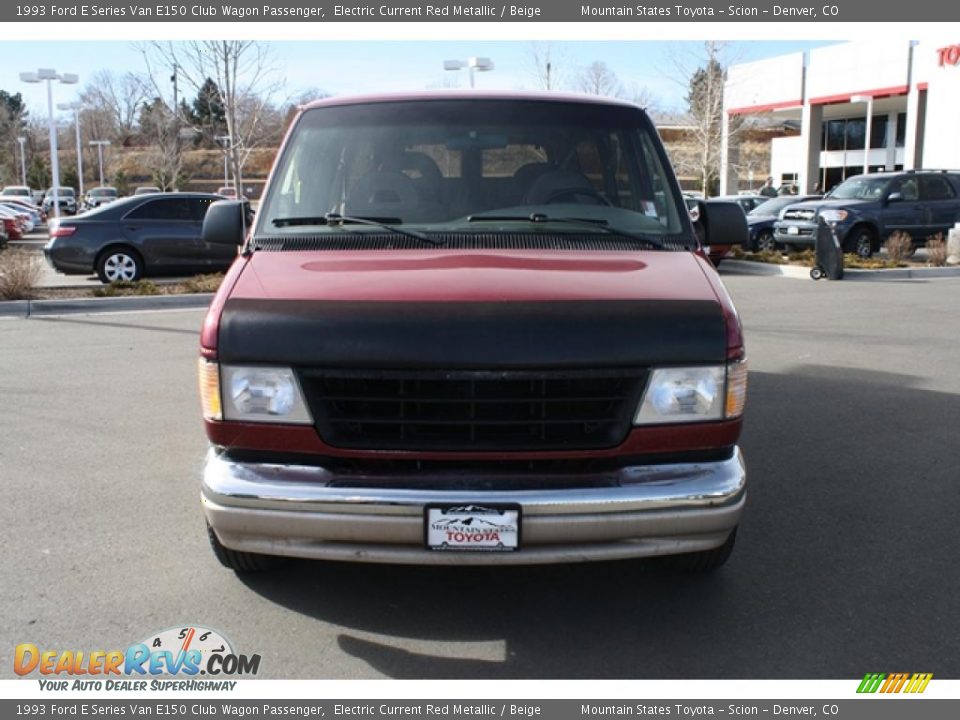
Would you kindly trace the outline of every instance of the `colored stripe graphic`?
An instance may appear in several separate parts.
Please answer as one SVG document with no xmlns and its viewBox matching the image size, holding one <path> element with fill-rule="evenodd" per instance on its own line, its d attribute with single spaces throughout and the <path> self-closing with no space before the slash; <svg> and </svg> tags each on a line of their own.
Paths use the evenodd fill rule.
<svg viewBox="0 0 960 720">
<path fill-rule="evenodd" d="M 864 677 L 860 685 L 857 690 L 857 693 L 875 693 L 886 676 L 884 673 L 867 673 Z"/>
<path fill-rule="evenodd" d="M 916 673 L 912 676 L 910 684 L 904 692 L 911 693 L 923 693 L 933 676 L 932 673 Z"/>
<path fill-rule="evenodd" d="M 855 692 L 868 694 L 873 693 L 889 694 L 904 693 L 916 694 L 923 693 L 933 677 L 933 673 L 894 673 L 890 674 L 880 673 L 867 673 Z"/>
</svg>

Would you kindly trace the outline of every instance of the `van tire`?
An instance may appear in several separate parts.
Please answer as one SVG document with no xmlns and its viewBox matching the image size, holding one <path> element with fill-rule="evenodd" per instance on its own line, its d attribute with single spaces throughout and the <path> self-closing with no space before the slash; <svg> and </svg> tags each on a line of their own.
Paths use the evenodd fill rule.
<svg viewBox="0 0 960 720">
<path fill-rule="evenodd" d="M 250 573 L 270 571 L 282 563 L 282 559 L 274 556 L 251 553 L 229 549 L 221 544 L 211 526 L 207 523 L 207 532 L 211 547 L 216 558 L 223 566 L 238 573 Z"/>
<path fill-rule="evenodd" d="M 737 528 L 735 527 L 721 546 L 709 550 L 662 557 L 662 566 L 672 570 L 693 573 L 707 573 L 717 570 L 725 564 L 731 555 L 736 541 Z"/>
</svg>

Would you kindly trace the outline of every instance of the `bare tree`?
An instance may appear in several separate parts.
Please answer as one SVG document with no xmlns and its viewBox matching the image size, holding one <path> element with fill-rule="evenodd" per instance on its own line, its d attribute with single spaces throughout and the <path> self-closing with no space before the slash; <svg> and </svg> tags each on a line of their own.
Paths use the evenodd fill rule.
<svg viewBox="0 0 960 720">
<path fill-rule="evenodd" d="M 633 83 L 629 95 L 630 101 L 643 108 L 652 115 L 660 111 L 657 95 L 646 86 Z"/>
<path fill-rule="evenodd" d="M 625 93 L 623 85 L 612 70 L 603 61 L 595 61 L 588 66 L 582 69 L 576 79 L 576 88 L 582 92 L 593 95 L 613 97 L 622 97 Z"/>
<path fill-rule="evenodd" d="M 271 99 L 279 91 L 280 83 L 268 46 L 256 41 L 242 40 L 219 40 L 215 41 L 165 42 L 152 42 L 142 50 L 148 65 L 159 66 L 172 73 L 171 77 L 198 92 L 209 77 L 215 82 L 220 91 L 228 140 L 224 147 L 235 186 L 241 193 L 243 188 L 242 171 L 253 150 L 260 144 L 275 141 L 280 128 L 279 123 L 266 123 L 267 117 L 275 117 L 276 111 Z M 175 102 L 170 106 L 178 108 L 175 118 L 178 139 L 186 117 L 179 109 L 179 103 Z"/>
<path fill-rule="evenodd" d="M 107 139 L 118 145 L 128 145 L 137 131 L 140 111 L 143 104 L 149 97 L 148 87 L 146 79 L 131 72 L 117 74 L 109 70 L 101 70 L 94 75 L 92 80 L 84 89 L 80 98 L 84 107 L 81 118 L 83 127 L 88 128 L 94 139 Z"/>
<path fill-rule="evenodd" d="M 548 91 L 555 91 L 564 85 L 564 68 L 566 61 L 564 54 L 556 45 L 550 42 L 530 42 L 527 47 L 527 71 L 534 79 L 537 89 Z"/>
<path fill-rule="evenodd" d="M 183 178 L 182 149 L 179 133 L 180 125 L 176 115 L 162 97 L 155 97 L 152 102 L 144 104 L 140 114 L 139 123 L 143 136 L 151 141 L 152 151 L 149 156 L 149 162 L 153 172 L 153 182 L 163 190 L 178 189 Z"/>
<path fill-rule="evenodd" d="M 673 54 L 671 60 L 673 66 L 669 78 L 687 89 L 687 111 L 686 118 L 691 147 L 685 148 L 671 157 L 679 173 L 699 176 L 701 189 L 707 196 L 714 192 L 720 176 L 723 135 L 724 89 L 728 67 L 731 63 L 725 43 L 705 41 L 700 53 L 690 53 L 688 48 Z M 745 128 L 741 120 L 735 117 L 730 119 L 728 130 L 728 142 L 733 143 Z"/>
</svg>

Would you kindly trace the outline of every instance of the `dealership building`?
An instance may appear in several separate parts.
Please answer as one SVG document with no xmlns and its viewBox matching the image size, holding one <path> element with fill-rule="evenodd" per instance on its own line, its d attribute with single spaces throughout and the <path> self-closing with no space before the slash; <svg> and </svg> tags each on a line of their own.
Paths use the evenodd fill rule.
<svg viewBox="0 0 960 720">
<path fill-rule="evenodd" d="M 800 134 L 772 139 L 770 170 L 777 184 L 796 183 L 802 193 L 812 193 L 817 183 L 827 190 L 845 178 L 858 173 L 918 168 L 960 168 L 960 37 L 954 36 L 939 41 L 850 42 L 729 67 L 725 88 L 721 183 L 721 194 L 734 193 L 743 187 L 743 168 L 737 155 L 737 121 L 756 114 L 798 129 Z"/>
</svg>

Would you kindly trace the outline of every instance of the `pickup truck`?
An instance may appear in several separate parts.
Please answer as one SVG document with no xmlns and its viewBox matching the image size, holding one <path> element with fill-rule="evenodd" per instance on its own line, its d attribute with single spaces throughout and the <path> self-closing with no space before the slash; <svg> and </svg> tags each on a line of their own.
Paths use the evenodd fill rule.
<svg viewBox="0 0 960 720">
<path fill-rule="evenodd" d="M 922 246 L 928 237 L 941 234 L 945 237 L 950 228 L 960 219 L 960 172 L 933 170 L 910 170 L 902 172 L 892 172 L 853 176 L 834 188 L 820 200 L 800 202 L 784 210 L 774 226 L 774 239 L 777 245 L 785 245 L 798 249 L 814 246 L 819 218 L 833 226 L 844 252 L 866 258 L 876 253 L 891 234 L 898 231 L 908 233 L 915 247 Z"/>
<path fill-rule="evenodd" d="M 712 570 L 729 558 L 746 498 L 744 465 L 738 445 L 746 394 L 747 362 L 740 320 L 719 277 L 705 255 L 656 130 L 643 110 L 630 104 L 577 95 L 442 93 L 328 99 L 303 107 L 285 138 L 253 225 L 241 202 L 225 200 L 212 204 L 203 223 L 204 242 L 241 247 L 209 309 L 200 336 L 199 381 L 204 423 L 209 443 L 200 496 L 212 547 L 221 564 L 238 572 L 266 570 L 283 557 L 408 564 L 526 564 L 660 557 L 688 570 Z M 731 203 L 707 203 L 697 213 L 705 244 L 741 244 L 747 232 L 742 210 Z"/>
</svg>

